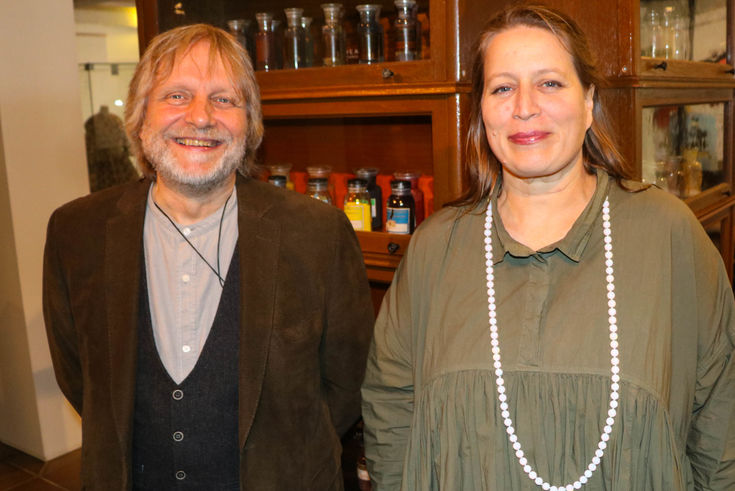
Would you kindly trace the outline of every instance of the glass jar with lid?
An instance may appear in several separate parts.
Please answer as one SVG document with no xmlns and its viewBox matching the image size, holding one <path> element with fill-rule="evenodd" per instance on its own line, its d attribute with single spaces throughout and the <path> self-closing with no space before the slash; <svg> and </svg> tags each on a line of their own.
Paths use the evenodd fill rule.
<svg viewBox="0 0 735 491">
<path fill-rule="evenodd" d="M 273 23 L 272 14 L 265 12 L 261 12 L 255 14 L 258 30 L 255 36 L 256 56 L 256 70 L 269 71 L 277 68 L 277 58 L 275 34 L 273 28 Z"/>
<path fill-rule="evenodd" d="M 404 180 L 393 180 L 391 183 L 391 194 L 386 203 L 386 231 L 390 233 L 401 234 L 411 234 L 415 229 L 415 205 L 411 188 L 411 182 Z"/>
<path fill-rule="evenodd" d="M 342 24 L 343 8 L 341 3 L 327 3 L 320 5 L 324 12 L 325 23 L 322 27 L 323 57 L 323 66 L 331 66 L 344 65 L 346 62 L 345 45 L 345 34 Z"/>
<path fill-rule="evenodd" d="M 416 19 L 417 7 L 415 0 L 395 0 L 395 4 L 397 12 L 397 16 L 393 24 L 395 56 L 395 61 L 411 61 L 421 59 L 421 23 Z"/>
<path fill-rule="evenodd" d="M 287 181 L 286 177 L 282 175 L 270 175 L 267 179 L 269 183 L 277 187 L 286 189 Z"/>
<path fill-rule="evenodd" d="M 360 20 L 358 26 L 359 50 L 359 64 L 370 64 L 384 61 L 384 46 L 383 27 L 379 20 L 381 5 L 377 4 L 363 4 L 356 7 L 360 16 Z"/>
<path fill-rule="evenodd" d="M 288 163 L 278 163 L 276 164 L 271 164 L 266 166 L 271 176 L 278 175 L 286 177 L 286 187 L 291 190 L 295 189 L 290 177 L 290 173 L 292 165 Z"/>
<path fill-rule="evenodd" d="M 348 191 L 344 201 L 344 211 L 353 227 L 356 231 L 371 231 L 371 217 L 370 198 L 367 189 L 367 183 L 362 179 L 355 178 L 349 179 L 347 183 Z"/>
<path fill-rule="evenodd" d="M 328 187 L 328 180 L 324 178 L 309 178 L 307 185 L 307 195 L 328 204 L 333 204 L 333 199 L 329 192 Z"/>
<path fill-rule="evenodd" d="M 284 34 L 284 41 L 285 53 L 284 68 L 291 69 L 296 69 L 306 67 L 305 32 L 302 23 L 303 8 L 286 8 L 284 10 L 287 21 L 287 28 Z"/>
<path fill-rule="evenodd" d="M 394 178 L 397 180 L 405 180 L 411 182 L 411 192 L 413 196 L 415 204 L 415 226 L 418 226 L 422 222 L 425 217 L 424 206 L 424 198 L 423 193 L 419 188 L 419 179 L 421 176 L 421 172 L 414 170 L 403 170 L 394 172 Z"/>
</svg>

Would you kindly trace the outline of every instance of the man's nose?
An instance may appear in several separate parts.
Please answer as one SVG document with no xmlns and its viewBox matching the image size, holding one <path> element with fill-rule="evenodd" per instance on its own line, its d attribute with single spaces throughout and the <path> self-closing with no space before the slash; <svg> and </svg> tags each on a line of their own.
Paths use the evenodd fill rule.
<svg viewBox="0 0 735 491">
<path fill-rule="evenodd" d="M 190 103 L 187 114 L 187 122 L 198 128 L 208 127 L 213 125 L 213 108 L 211 102 L 208 97 L 195 96 Z"/>
</svg>

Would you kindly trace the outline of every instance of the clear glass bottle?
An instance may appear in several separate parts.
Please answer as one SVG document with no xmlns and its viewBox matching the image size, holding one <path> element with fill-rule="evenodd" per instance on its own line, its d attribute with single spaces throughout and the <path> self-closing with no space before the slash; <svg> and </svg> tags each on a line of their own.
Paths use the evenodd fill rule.
<svg viewBox="0 0 735 491">
<path fill-rule="evenodd" d="M 229 31 L 248 52 L 252 60 L 254 51 L 251 30 L 252 23 L 250 19 L 232 19 L 227 21 Z"/>
<path fill-rule="evenodd" d="M 272 21 L 272 15 L 268 12 L 256 13 L 256 19 L 258 27 L 258 31 L 255 36 L 256 54 L 256 70 L 270 71 L 277 68 L 277 63 L 275 38 Z"/>
<path fill-rule="evenodd" d="M 329 187 L 328 180 L 324 178 L 310 178 L 307 183 L 307 195 L 328 204 L 333 204 L 333 200 L 328 188 Z"/>
<path fill-rule="evenodd" d="M 323 66 L 331 66 L 344 65 L 346 61 L 345 48 L 345 35 L 342 23 L 342 17 L 343 11 L 342 4 L 336 3 L 329 3 L 320 5 L 324 12 L 325 23 L 322 27 L 323 52 Z"/>
<path fill-rule="evenodd" d="M 379 20 L 381 5 L 375 4 L 363 4 L 356 7 L 360 16 L 360 21 L 358 25 L 359 51 L 359 64 L 370 64 L 384 61 L 384 49 L 383 28 Z"/>
<path fill-rule="evenodd" d="M 393 180 L 391 183 L 391 194 L 386 203 L 386 232 L 398 234 L 411 234 L 415 229 L 416 224 L 415 213 L 415 204 L 412 193 L 411 182 L 404 180 Z"/>
<path fill-rule="evenodd" d="M 355 171 L 355 176 L 367 182 L 367 190 L 370 197 L 371 207 L 371 227 L 373 231 L 380 230 L 382 227 L 382 189 L 376 184 L 376 179 L 379 169 L 372 167 L 367 168 L 360 168 Z"/>
<path fill-rule="evenodd" d="M 315 165 L 313 166 L 307 166 L 305 170 L 309 179 L 325 179 L 328 184 L 327 190 L 331 197 L 334 203 L 335 190 L 333 185 L 330 180 L 332 169 L 330 166 L 324 165 Z"/>
<path fill-rule="evenodd" d="M 287 28 L 284 34 L 284 45 L 285 51 L 284 64 L 284 68 L 289 69 L 296 69 L 305 67 L 305 56 L 306 52 L 305 45 L 305 33 L 301 22 L 303 11 L 301 8 L 284 8 L 287 21 Z"/>
<path fill-rule="evenodd" d="M 419 189 L 418 184 L 421 173 L 420 171 L 397 171 L 393 173 L 396 180 L 405 180 L 411 182 L 411 192 L 413 196 L 415 205 L 415 226 L 418 226 L 424 220 L 424 201 L 423 192 Z"/>
<path fill-rule="evenodd" d="M 272 24 L 271 28 L 273 32 L 274 40 L 276 65 L 276 69 L 280 69 L 283 68 L 284 62 L 284 30 L 282 25 L 282 21 L 274 18 L 271 23 Z"/>
<path fill-rule="evenodd" d="M 312 35 L 311 30 L 312 18 L 308 17 L 302 16 L 301 20 L 301 24 L 304 31 L 304 39 L 305 41 L 304 46 L 305 52 L 304 63 L 303 67 L 310 67 L 314 66 L 314 39 Z"/>
<path fill-rule="evenodd" d="M 281 163 L 279 164 L 273 164 L 267 165 L 267 167 L 271 176 L 282 176 L 286 178 L 286 187 L 291 190 L 294 190 L 294 185 L 290 178 L 290 172 L 292 165 L 288 163 Z"/>
<path fill-rule="evenodd" d="M 356 231 L 371 231 L 371 217 L 370 198 L 366 188 L 367 184 L 364 180 L 356 178 L 348 180 L 347 186 L 348 191 L 344 201 L 344 211 L 353 227 Z"/>
<path fill-rule="evenodd" d="M 395 53 L 395 61 L 411 61 L 420 59 L 421 40 L 420 36 L 421 30 L 420 22 L 416 19 L 417 5 L 415 0 L 395 0 L 395 4 L 397 11 L 397 16 L 393 24 Z"/>
</svg>

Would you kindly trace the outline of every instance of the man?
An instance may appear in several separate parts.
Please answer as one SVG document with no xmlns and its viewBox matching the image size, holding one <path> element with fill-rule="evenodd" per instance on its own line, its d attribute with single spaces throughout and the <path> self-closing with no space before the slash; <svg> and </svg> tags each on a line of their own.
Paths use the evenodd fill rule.
<svg viewBox="0 0 735 491">
<path fill-rule="evenodd" d="M 95 193 L 58 208 L 49 221 L 44 268 L 44 312 L 55 371 L 60 387 L 83 419 L 82 482 L 84 489 L 323 490 L 342 489 L 339 436 L 359 417 L 359 393 L 373 320 L 369 292 L 359 247 L 347 218 L 335 208 L 247 177 L 263 132 L 257 86 L 247 53 L 227 34 L 212 26 L 196 25 L 171 30 L 154 39 L 141 61 L 132 80 L 126 108 L 126 127 L 132 148 L 147 179 Z"/>
</svg>

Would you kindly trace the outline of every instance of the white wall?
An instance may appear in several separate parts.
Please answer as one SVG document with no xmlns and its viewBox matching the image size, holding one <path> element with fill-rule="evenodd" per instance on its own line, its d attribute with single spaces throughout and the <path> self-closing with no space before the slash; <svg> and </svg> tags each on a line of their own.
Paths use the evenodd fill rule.
<svg viewBox="0 0 735 491">
<path fill-rule="evenodd" d="M 72 0 L 0 1 L 0 230 L 0 387 L 0 440 L 45 461 L 79 447 L 81 440 L 79 419 L 62 396 L 55 382 L 42 318 L 41 299 L 42 258 L 46 223 L 51 212 L 62 203 L 88 192 L 82 124 L 68 124 L 82 119 L 77 68 L 74 19 Z"/>
</svg>

